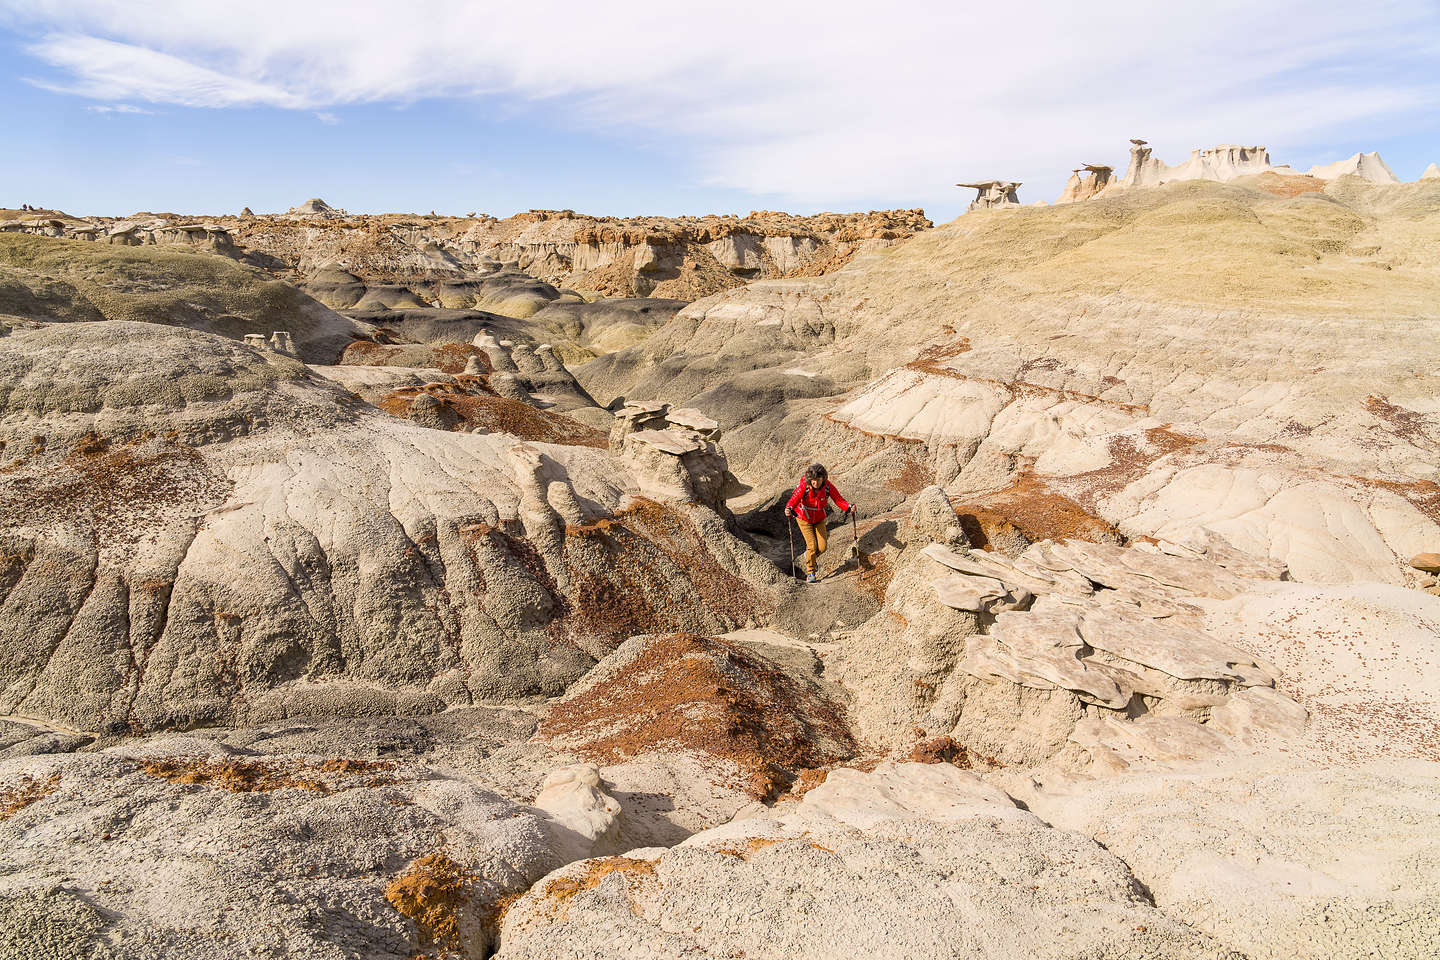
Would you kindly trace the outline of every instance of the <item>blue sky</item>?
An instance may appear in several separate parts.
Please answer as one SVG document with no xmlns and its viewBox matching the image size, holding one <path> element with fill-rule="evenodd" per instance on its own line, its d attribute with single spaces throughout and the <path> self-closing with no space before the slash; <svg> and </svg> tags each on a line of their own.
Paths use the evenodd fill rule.
<svg viewBox="0 0 1440 960">
<path fill-rule="evenodd" d="M 1168 163 L 1215 143 L 1267 144 L 1274 160 L 1303 168 L 1376 149 L 1403 180 L 1440 158 L 1440 3 L 1412 0 L 1349 3 L 1219 0 L 1198 4 L 1120 1 L 1098 8 L 1046 0 L 1020 0 L 1005 7 L 917 1 L 903 6 L 851 3 L 581 4 L 537 0 L 519 7 L 449 0 L 397 3 L 251 0 L 242 6 L 175 0 L 0 0 L 0 109 L 13 146 L 0 155 L 0 207 L 29 203 L 78 213 L 280 211 L 313 195 L 356 212 L 510 213 L 538 206 L 612 215 L 922 207 L 938 222 L 954 217 L 971 197 L 954 182 L 992 177 L 1022 180 L 1021 200 L 1054 199 L 1070 169 L 1086 161 L 1125 166 L 1129 136 L 1145 136 Z"/>
</svg>

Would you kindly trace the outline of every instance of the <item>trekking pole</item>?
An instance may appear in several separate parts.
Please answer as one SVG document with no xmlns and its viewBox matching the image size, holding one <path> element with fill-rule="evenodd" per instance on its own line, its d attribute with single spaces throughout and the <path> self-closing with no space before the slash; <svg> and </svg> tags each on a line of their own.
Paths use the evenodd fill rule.
<svg viewBox="0 0 1440 960">
<path fill-rule="evenodd" d="M 856 509 L 853 503 L 849 511 L 852 524 L 852 544 L 850 550 L 850 555 L 858 562 L 860 559 L 860 552 L 858 548 L 858 538 L 856 518 Z"/>
<path fill-rule="evenodd" d="M 791 560 L 791 574 L 792 580 L 796 575 L 796 570 L 795 547 L 793 536 L 794 532 L 794 524 L 793 517 L 787 516 L 787 531 L 789 535 L 790 552 Z"/>
</svg>

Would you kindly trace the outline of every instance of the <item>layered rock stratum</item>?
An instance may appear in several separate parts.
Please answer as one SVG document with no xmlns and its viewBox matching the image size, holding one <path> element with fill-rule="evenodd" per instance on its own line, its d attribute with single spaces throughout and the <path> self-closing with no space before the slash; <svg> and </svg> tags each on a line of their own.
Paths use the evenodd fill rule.
<svg viewBox="0 0 1440 960">
<path fill-rule="evenodd" d="M 1436 349 L 1440 182 L 1380 183 L 1375 159 L 1301 176 L 1239 146 L 1197 154 L 1186 173 L 1140 158 L 1156 182 L 1118 185 L 1095 163 L 1054 208 L 996 202 L 934 229 L 910 214 L 806 221 L 774 215 L 626 223 L 558 214 L 508 220 L 356 217 L 315 199 L 284 214 L 179 230 L 144 219 L 117 230 L 43 210 L 0 238 L 0 958 L 332 958 L 961 957 L 1426 958 L 1440 936 L 1440 438 Z M 818 584 L 798 582 L 782 503 L 804 464 L 820 459 L 860 515 L 833 528 Z M 684 285 L 639 260 L 662 248 L 695 278 Z M 800 236 L 815 247 L 781 269 Z"/>
<path fill-rule="evenodd" d="M 759 210 L 744 216 L 596 218 L 568 210 L 534 210 L 501 219 L 490 216 L 350 215 L 315 198 L 282 214 L 196 219 L 174 214 L 138 214 L 125 220 L 71 217 L 57 211 L 25 211 L 21 217 L 0 220 L 0 231 L 72 237 L 120 245 L 193 245 L 243 257 L 286 278 L 304 281 L 323 302 L 336 307 L 470 306 L 521 317 L 562 296 L 559 288 L 577 288 L 593 298 L 637 296 L 692 300 L 755 278 L 820 274 L 840 267 L 857 253 L 877 249 L 933 226 L 919 209 L 802 216 Z"/>
</svg>

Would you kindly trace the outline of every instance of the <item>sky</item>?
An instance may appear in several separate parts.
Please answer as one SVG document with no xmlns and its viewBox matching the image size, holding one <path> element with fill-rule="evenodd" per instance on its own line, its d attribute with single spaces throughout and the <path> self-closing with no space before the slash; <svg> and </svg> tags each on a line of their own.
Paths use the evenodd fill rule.
<svg viewBox="0 0 1440 960">
<path fill-rule="evenodd" d="M 967 3 L 783 2 L 610 3 L 274 0 L 0 0 L 0 111 L 9 145 L 0 155 L 0 208 L 30 204 L 78 214 L 280 212 L 313 196 L 354 212 L 512 213 L 533 208 L 568 208 L 599 215 L 739 213 L 772 208 L 799 213 L 921 207 L 938 223 L 954 218 L 974 196 L 955 182 L 997 178 L 1022 181 L 1021 201 L 1054 200 L 1072 169 L 1086 162 L 1126 167 L 1130 137 L 1148 139 L 1162 161 L 1179 163 L 1195 148 L 1227 143 L 1268 145 L 1273 161 L 1303 169 L 1374 149 L 1406 181 L 1440 158 L 1440 0 L 1257 0 Z"/>
</svg>

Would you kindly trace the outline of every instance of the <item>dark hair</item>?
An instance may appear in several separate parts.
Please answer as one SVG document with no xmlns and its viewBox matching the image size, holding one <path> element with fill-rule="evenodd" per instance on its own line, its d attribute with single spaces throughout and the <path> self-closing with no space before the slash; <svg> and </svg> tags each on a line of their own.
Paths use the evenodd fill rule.
<svg viewBox="0 0 1440 960">
<path fill-rule="evenodd" d="M 815 463 L 807 467 L 805 471 L 805 478 L 808 480 L 818 480 L 823 481 L 829 478 L 826 468 L 822 464 Z"/>
</svg>

